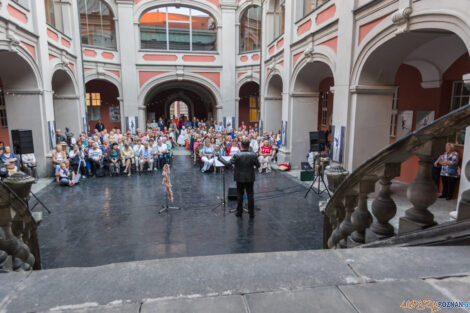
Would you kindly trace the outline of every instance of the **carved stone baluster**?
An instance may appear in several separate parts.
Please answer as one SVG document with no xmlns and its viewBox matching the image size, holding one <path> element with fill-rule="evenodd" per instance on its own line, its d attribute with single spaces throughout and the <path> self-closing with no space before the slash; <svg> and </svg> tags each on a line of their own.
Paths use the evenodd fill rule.
<svg viewBox="0 0 470 313">
<path fill-rule="evenodd" d="M 327 245 L 329 249 L 336 247 L 336 246 L 343 237 L 343 236 L 339 229 L 341 221 L 344 219 L 344 206 L 342 202 L 337 202 L 339 203 L 335 203 L 335 210 L 334 214 L 332 214 L 330 219 L 333 230 L 328 240 Z"/>
<path fill-rule="evenodd" d="M 367 203 L 367 195 L 375 191 L 375 184 L 373 179 L 365 179 L 359 183 L 359 190 L 358 205 L 355 209 L 351 216 L 351 221 L 355 231 L 351 235 L 352 244 L 356 245 L 365 243 L 365 233 L 367 228 L 371 225 L 372 221 L 372 216 L 368 210 Z"/>
<path fill-rule="evenodd" d="M 340 241 L 340 246 L 343 248 L 347 247 L 347 239 L 351 234 L 354 230 L 354 226 L 352 224 L 351 220 L 351 216 L 354 211 L 354 209 L 357 205 L 358 201 L 358 199 L 357 195 L 349 195 L 345 197 L 345 217 L 341 224 L 340 225 L 340 231 L 342 235 L 343 240 Z"/>
<path fill-rule="evenodd" d="M 433 164 L 432 163 L 434 156 L 440 152 L 444 151 L 445 139 L 436 139 L 432 141 L 428 140 L 419 150 L 417 154 L 419 161 L 418 173 L 414 181 L 408 186 L 407 193 L 407 198 L 414 206 L 405 212 L 405 216 L 400 218 L 399 225 L 399 229 L 398 233 L 401 234 L 421 230 L 436 225 L 433 214 L 427 209 L 437 200 L 437 188 L 432 179 L 431 173 Z"/>
<path fill-rule="evenodd" d="M 378 195 L 372 203 L 372 212 L 376 220 L 371 224 L 370 231 L 374 234 L 371 234 L 373 239 L 368 236 L 371 240 L 382 239 L 394 236 L 395 234 L 393 226 L 388 222 L 396 215 L 397 209 L 396 205 L 391 196 L 391 179 L 400 175 L 401 165 L 400 163 L 389 163 L 386 164 L 380 180 L 381 189 Z"/>
</svg>

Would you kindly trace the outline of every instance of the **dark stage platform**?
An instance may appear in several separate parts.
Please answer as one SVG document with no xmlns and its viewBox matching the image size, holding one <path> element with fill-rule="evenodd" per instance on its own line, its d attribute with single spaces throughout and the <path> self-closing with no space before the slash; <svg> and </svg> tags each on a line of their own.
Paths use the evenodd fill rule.
<svg viewBox="0 0 470 313">
<path fill-rule="evenodd" d="M 39 228 L 39 235 L 43 268 L 96 266 L 110 263 L 161 258 L 223 254 L 316 249 L 320 249 L 322 244 L 322 218 L 317 206 L 316 196 L 311 192 L 307 201 L 303 198 L 306 188 L 278 172 L 257 175 L 255 190 L 256 218 L 251 222 L 245 212 L 242 220 L 228 213 L 224 216 L 222 209 L 211 210 L 217 203 L 222 187 L 220 176 L 213 173 L 203 174 L 191 162 L 188 156 L 176 156 L 172 168 L 172 180 L 175 202 L 182 210 L 160 215 L 158 213 L 165 198 L 161 172 L 154 174 L 147 173 L 141 176 L 93 178 L 83 180 L 80 185 L 73 187 L 62 187 L 51 184 L 40 192 L 39 197 L 52 209 L 52 214 L 44 213 L 44 219 Z M 227 188 L 235 185 L 232 174 L 229 170 L 226 176 Z M 236 201 L 228 201 L 229 206 L 236 207 Z"/>
</svg>

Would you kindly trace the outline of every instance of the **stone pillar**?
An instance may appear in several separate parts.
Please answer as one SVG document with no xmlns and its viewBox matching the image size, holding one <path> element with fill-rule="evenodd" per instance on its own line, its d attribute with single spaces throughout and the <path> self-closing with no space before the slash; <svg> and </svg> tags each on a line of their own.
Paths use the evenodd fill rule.
<svg viewBox="0 0 470 313">
<path fill-rule="evenodd" d="M 318 124 L 318 109 L 319 93 L 307 93 L 301 94 L 297 93 L 291 95 L 291 103 L 292 101 L 288 130 L 289 128 L 288 135 L 289 138 L 288 143 L 288 149 L 291 153 L 290 159 L 292 168 L 296 169 L 300 168 L 300 162 L 303 162 L 307 160 L 307 156 L 310 150 L 310 142 L 309 131 L 315 131 Z"/>
<path fill-rule="evenodd" d="M 375 182 L 372 180 L 364 180 L 359 183 L 359 190 L 358 205 L 355 209 L 351 216 L 351 222 L 354 228 L 354 232 L 350 235 L 354 245 L 363 244 L 365 243 L 365 234 L 366 230 L 372 222 L 372 216 L 368 210 L 367 201 L 367 194 L 374 192 L 375 188 Z"/>
<path fill-rule="evenodd" d="M 351 121 L 347 135 L 346 141 L 350 143 L 346 158 L 347 161 L 346 168 L 351 171 L 356 168 L 383 148 L 389 145 L 390 131 L 390 119 L 392 111 L 392 104 L 395 87 L 391 86 L 357 86 L 351 89 Z M 337 91 L 335 89 L 335 104 Z"/>
<path fill-rule="evenodd" d="M 116 35 L 120 36 L 117 39 L 121 60 L 125 60 L 121 63 L 121 74 L 122 94 L 120 95 L 123 99 L 122 103 L 124 108 L 122 109 L 124 121 L 126 116 L 138 116 L 138 125 L 140 127 L 146 123 L 144 114 L 140 110 L 139 106 L 143 105 L 143 103 L 138 103 L 139 85 L 138 86 L 139 81 L 136 66 L 136 46 L 128 43 L 138 43 L 139 41 L 135 40 L 134 15 L 133 9 L 134 1 L 132 0 L 117 0 L 117 15 L 118 19 L 117 23 L 119 31 Z"/>
<path fill-rule="evenodd" d="M 19 239 L 23 247 L 23 252 L 26 256 L 17 255 L 13 259 L 13 269 L 17 270 L 21 268 L 29 271 L 31 265 L 36 269 L 41 269 L 40 260 L 39 245 L 37 235 L 37 224 L 28 208 L 27 204 L 30 198 L 31 187 L 35 180 L 31 177 L 21 172 L 18 172 L 9 177 L 4 180 L 4 183 L 11 189 L 12 193 L 9 193 L 10 199 L 10 206 L 11 210 L 14 214 L 12 221 L 12 234 Z M 29 264 L 27 260 L 31 258 L 33 259 L 33 263 Z"/>
<path fill-rule="evenodd" d="M 17 213 L 21 216 L 21 214 L 28 210 L 27 206 L 18 202 L 9 190 L 8 183 L 14 181 L 18 177 L 23 177 L 27 175 L 21 173 L 17 173 L 4 181 L 7 186 L 1 185 L 0 186 L 0 251 L 4 251 L 11 256 L 12 266 L 12 270 L 30 270 L 35 263 L 35 259 L 28 247 L 22 240 L 15 235 L 12 229 L 12 223 Z M 29 183 L 29 188 L 34 180 L 30 176 L 29 178 L 32 182 L 25 184 L 26 189 L 24 191 L 28 188 L 27 186 Z"/>
<path fill-rule="evenodd" d="M 278 97 L 264 97 L 264 106 L 266 113 L 264 120 L 264 130 L 268 132 L 272 130 L 279 129 L 281 128 L 282 116 L 282 96 Z"/>
<path fill-rule="evenodd" d="M 220 37 L 220 41 L 218 44 L 219 51 L 223 59 L 223 67 L 221 73 L 221 89 L 222 103 L 218 103 L 217 106 L 222 105 L 223 107 L 223 115 L 238 117 L 237 106 L 237 102 L 236 98 L 238 97 L 236 87 L 237 83 L 236 68 L 237 47 L 235 38 L 237 36 L 235 24 L 237 23 L 236 16 L 236 10 L 238 6 L 238 2 L 234 0 L 223 0 L 220 5 L 222 18 L 220 22 L 223 28 L 219 29 Z M 238 128 L 239 122 L 236 117 L 236 128 Z M 223 119 L 223 116 L 218 118 L 219 121 Z"/>
<path fill-rule="evenodd" d="M 75 136 L 78 136 L 82 128 L 80 106 L 79 102 L 80 98 L 75 95 L 70 95 L 66 96 L 54 96 L 54 112 L 56 124 L 56 129 L 61 129 L 63 134 L 65 134 L 65 128 L 68 127 L 72 133 L 73 132 Z"/>
<path fill-rule="evenodd" d="M 380 180 L 381 189 L 378 195 L 372 203 L 372 213 L 376 219 L 372 224 L 370 228 L 371 233 L 371 237 L 368 236 L 368 242 L 389 237 L 394 236 L 395 232 L 393 226 L 388 222 L 396 215 L 397 207 L 394 201 L 391 197 L 391 192 L 390 188 L 394 177 L 400 176 L 401 163 L 389 163 L 386 164 Z"/>
<path fill-rule="evenodd" d="M 351 172 L 353 168 L 349 166 L 348 151 L 353 148 L 348 139 L 349 133 L 354 129 L 350 126 L 351 121 L 349 118 L 352 109 L 350 89 L 351 81 L 352 63 L 354 59 L 351 56 L 351 51 L 354 51 L 356 34 L 355 29 L 355 15 L 350 13 L 355 9 L 357 1 L 342 1 L 340 5 L 336 4 L 336 14 L 341 17 L 338 20 L 338 44 L 337 48 L 338 52 L 336 55 L 335 63 L 336 63 L 333 75 L 334 79 L 334 86 L 331 90 L 334 94 L 333 114 L 332 119 L 332 126 L 345 126 L 345 143 L 343 161 L 343 166 Z"/>
<path fill-rule="evenodd" d="M 470 219 L 470 127 L 467 127 L 465 137 L 464 150 L 462 160 L 462 174 L 460 178 L 459 191 L 459 199 L 457 209 L 454 216 L 459 221 L 467 219 Z M 466 88 L 470 89 L 470 73 L 463 76 L 463 81 L 465 82 Z"/>
<path fill-rule="evenodd" d="M 436 201 L 438 189 L 432 179 L 431 172 L 435 155 L 443 151 L 445 146 L 446 138 L 441 139 L 436 139 L 432 141 L 429 140 L 419 148 L 416 154 L 419 158 L 419 164 L 418 173 L 414 181 L 408 186 L 407 193 L 407 198 L 414 206 L 405 212 L 405 217 L 401 217 L 399 221 L 399 229 L 398 233 L 401 234 L 421 230 L 436 225 L 433 214 L 427 209 Z"/>
</svg>

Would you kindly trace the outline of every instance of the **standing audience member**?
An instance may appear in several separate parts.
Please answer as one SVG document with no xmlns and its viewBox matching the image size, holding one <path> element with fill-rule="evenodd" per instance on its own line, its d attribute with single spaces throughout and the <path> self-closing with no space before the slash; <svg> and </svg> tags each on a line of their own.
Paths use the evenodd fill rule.
<svg viewBox="0 0 470 313">
<path fill-rule="evenodd" d="M 459 174 L 458 172 L 459 160 L 459 154 L 455 151 L 455 147 L 452 143 L 447 143 L 445 148 L 446 152 L 442 155 L 441 155 L 437 161 L 442 166 L 441 170 L 441 174 L 443 185 L 443 190 L 442 195 L 438 198 L 445 198 L 446 200 L 450 200 L 453 198 L 454 190 Z"/>
</svg>

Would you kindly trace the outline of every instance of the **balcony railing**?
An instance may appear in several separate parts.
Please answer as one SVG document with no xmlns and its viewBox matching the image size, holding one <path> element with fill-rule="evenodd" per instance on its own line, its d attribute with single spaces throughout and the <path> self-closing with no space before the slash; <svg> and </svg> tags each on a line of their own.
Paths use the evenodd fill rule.
<svg viewBox="0 0 470 313">
<path fill-rule="evenodd" d="M 324 231 L 324 246 L 330 248 L 343 248 L 352 247 L 399 235 L 422 230 L 436 225 L 433 214 L 427 209 L 437 200 L 438 189 L 432 179 L 431 174 L 434 158 L 444 151 L 447 138 L 470 125 L 470 105 L 467 105 L 436 120 L 432 123 L 414 132 L 380 151 L 360 166 L 340 184 L 327 204 L 324 211 L 327 227 Z M 400 217 L 398 231 L 388 222 L 396 216 L 397 208 L 390 191 L 391 182 L 394 178 L 400 176 L 401 164 L 416 155 L 419 159 L 418 173 L 415 179 L 407 188 L 407 197 L 411 204 L 404 216 Z M 377 181 L 380 188 L 377 197 L 373 200 L 370 210 L 368 206 L 368 195 L 374 193 Z M 470 169 L 470 165 L 462 167 Z"/>
</svg>

